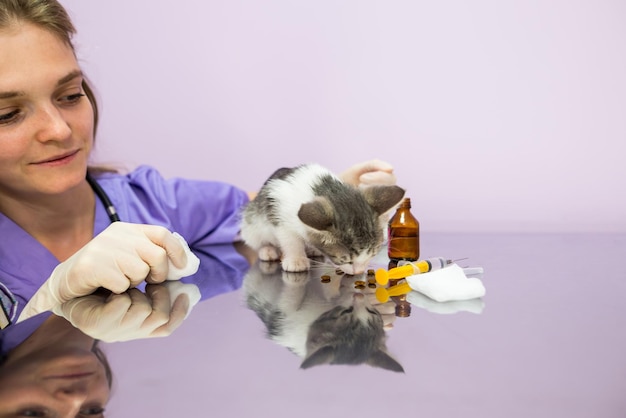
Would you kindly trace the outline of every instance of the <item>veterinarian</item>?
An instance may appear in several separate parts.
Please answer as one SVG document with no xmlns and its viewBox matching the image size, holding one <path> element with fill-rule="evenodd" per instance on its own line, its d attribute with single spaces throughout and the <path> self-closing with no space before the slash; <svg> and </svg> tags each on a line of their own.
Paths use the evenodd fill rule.
<svg viewBox="0 0 626 418">
<path fill-rule="evenodd" d="M 171 267 L 185 268 L 188 260 L 184 245 L 172 232 L 180 234 L 193 250 L 215 244 L 235 242 L 238 232 L 237 212 L 252 196 L 237 187 L 220 182 L 177 179 L 165 180 L 155 169 L 143 166 L 126 175 L 93 166 L 90 161 L 98 119 L 98 108 L 91 87 L 77 60 L 72 40 L 75 29 L 64 8 L 56 0 L 0 0 L 0 329 L 0 344 L 9 339 L 11 330 L 28 323 L 21 333 L 25 339 L 36 329 L 59 318 L 47 314 L 37 315 L 15 326 L 22 311 L 38 290 L 43 296 L 28 316 L 102 288 L 121 293 L 143 282 L 159 283 L 165 280 Z M 391 167 L 385 162 L 374 160 L 354 165 L 342 174 L 343 179 L 354 184 L 396 183 Z M 0 370 L 12 364 L 10 351 Z"/>
</svg>

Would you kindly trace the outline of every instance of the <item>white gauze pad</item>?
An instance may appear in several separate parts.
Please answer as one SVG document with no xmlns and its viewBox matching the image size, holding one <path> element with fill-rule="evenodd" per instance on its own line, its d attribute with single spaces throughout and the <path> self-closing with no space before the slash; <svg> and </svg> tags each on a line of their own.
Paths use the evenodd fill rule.
<svg viewBox="0 0 626 418">
<path fill-rule="evenodd" d="M 197 272 L 200 262 L 199 258 L 191 251 L 188 244 L 184 238 L 178 233 L 174 232 L 173 234 L 180 242 L 183 246 L 185 250 L 187 257 L 187 263 L 185 267 L 181 268 L 175 267 L 168 259 L 168 275 L 167 280 L 178 280 L 184 277 L 189 276 Z"/>
<path fill-rule="evenodd" d="M 407 277 L 406 279 L 412 289 L 425 295 L 438 302 L 469 300 L 485 296 L 486 290 L 480 279 L 466 277 L 462 268 L 454 264 L 441 269 Z"/>
</svg>

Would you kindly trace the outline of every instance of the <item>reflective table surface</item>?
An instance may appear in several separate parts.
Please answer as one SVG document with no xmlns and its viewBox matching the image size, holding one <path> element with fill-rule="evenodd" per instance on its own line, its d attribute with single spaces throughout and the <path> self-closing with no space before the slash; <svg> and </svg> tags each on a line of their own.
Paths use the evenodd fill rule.
<svg viewBox="0 0 626 418">
<path fill-rule="evenodd" d="M 114 389 L 106 414 L 115 417 L 145 416 L 160 417 L 203 416 L 226 417 L 370 417 L 393 416 L 454 417 L 626 417 L 626 274 L 622 265 L 626 257 L 626 235 L 456 234 L 421 234 L 421 258 L 440 256 L 458 260 L 460 266 L 482 266 L 486 294 L 480 301 L 454 306 L 418 298 L 398 316 L 387 305 L 382 307 L 386 340 L 372 335 L 404 372 L 393 371 L 398 366 L 384 355 L 376 360 L 351 358 L 354 365 L 316 365 L 302 369 L 310 324 L 347 292 L 352 294 L 357 277 L 341 276 L 331 267 L 316 267 L 308 274 L 285 275 L 275 266 L 257 263 L 248 270 L 231 249 L 221 249 L 211 262 L 219 265 L 204 284 L 203 297 L 185 321 L 170 337 L 104 344 L 114 375 Z M 372 261 L 372 268 L 388 267 L 384 254 Z M 320 339 L 328 338 L 329 330 L 318 330 Z M 331 283 L 321 283 L 324 273 L 331 276 Z M 363 340 L 356 345 L 366 350 L 369 343 Z M 223 267 L 218 260 L 231 258 Z M 365 338 L 359 334 L 343 338 Z"/>
</svg>

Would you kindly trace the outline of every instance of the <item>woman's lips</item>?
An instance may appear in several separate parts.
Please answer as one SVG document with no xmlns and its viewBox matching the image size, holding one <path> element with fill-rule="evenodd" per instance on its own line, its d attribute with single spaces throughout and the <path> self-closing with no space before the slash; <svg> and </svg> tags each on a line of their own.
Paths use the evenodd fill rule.
<svg viewBox="0 0 626 418">
<path fill-rule="evenodd" d="M 79 151 L 80 150 L 76 150 L 62 155 L 52 157 L 44 160 L 39 161 L 34 163 L 36 165 L 51 165 L 53 166 L 58 165 L 62 165 L 68 163 L 73 160 Z"/>
</svg>

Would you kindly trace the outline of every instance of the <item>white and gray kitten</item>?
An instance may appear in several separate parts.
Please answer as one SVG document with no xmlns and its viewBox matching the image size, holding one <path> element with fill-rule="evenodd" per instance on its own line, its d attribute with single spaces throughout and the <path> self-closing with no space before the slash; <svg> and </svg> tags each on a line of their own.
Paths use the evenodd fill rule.
<svg viewBox="0 0 626 418">
<path fill-rule="evenodd" d="M 372 186 L 360 188 L 345 183 L 329 170 L 317 164 L 307 164 L 292 168 L 283 168 L 278 170 L 265 182 L 256 198 L 245 207 L 242 218 L 241 235 L 246 244 L 258 252 L 259 258 L 264 261 L 282 260 L 282 268 L 286 271 L 296 272 L 309 270 L 310 266 L 309 256 L 325 256 L 337 267 L 349 274 L 358 274 L 364 272 L 370 260 L 379 252 L 384 240 L 384 233 L 387 220 L 387 213 L 402 200 L 405 190 L 397 186 Z"/>
<path fill-rule="evenodd" d="M 248 307 L 255 312 L 265 325 L 268 338 L 302 358 L 300 368 L 305 369 L 322 365 L 367 365 L 396 372 L 404 372 L 403 367 L 388 351 L 386 343 L 387 339 L 383 319 L 378 310 L 381 304 L 373 304 L 373 293 L 367 294 L 354 288 L 354 276 L 342 276 L 330 270 L 327 274 L 333 279 L 328 283 L 322 283 L 310 276 L 319 273 L 319 269 L 303 272 L 284 272 L 278 263 L 261 261 L 252 266 L 244 278 L 243 287 Z"/>
</svg>

